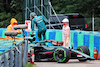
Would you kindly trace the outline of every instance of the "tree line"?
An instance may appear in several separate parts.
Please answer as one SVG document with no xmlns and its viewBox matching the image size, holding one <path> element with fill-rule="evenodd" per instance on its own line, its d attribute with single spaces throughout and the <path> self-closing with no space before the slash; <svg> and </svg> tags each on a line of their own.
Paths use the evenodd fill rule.
<svg viewBox="0 0 100 67">
<path fill-rule="evenodd" d="M 64 14 L 67 13 L 79 13 L 85 16 L 86 17 L 92 17 L 94 15 L 96 17 L 100 17 L 100 3 L 99 5 L 100 1 L 98 0 L 51 0 L 53 6 L 57 13 L 63 14 L 64 12 Z"/>
<path fill-rule="evenodd" d="M 53 7 L 57 13 L 58 14 L 74 13 L 78 13 L 82 15 L 86 18 L 99 17 L 100 17 L 100 3 L 99 5 L 100 1 L 100 0 L 50 0 L 52 4 Z M 11 24 L 9 23 L 11 18 L 13 17 L 17 19 L 17 20 L 21 22 L 18 23 L 22 22 L 23 18 L 22 15 L 23 17 L 23 0 L 0 0 L 0 28 L 4 28 L 8 26 L 7 25 Z M 100 22 L 99 20 L 96 20 L 97 23 L 95 23 L 96 27 L 96 28 L 94 29 L 99 28 Z M 88 28 L 91 27 L 91 21 L 88 20 L 87 25 L 88 23 Z"/>
<path fill-rule="evenodd" d="M 93 29 L 98 30 L 100 30 L 100 26 L 99 28 L 100 24 L 100 19 L 99 21 L 100 17 L 99 19 L 100 15 L 100 3 L 99 5 L 100 1 L 100 0 L 51 0 L 52 4 L 52 5 L 58 14 L 74 13 L 78 13 L 84 16 L 86 20 L 88 25 L 86 26 L 88 26 L 87 30 L 92 30 L 92 17 L 96 18 L 95 19 L 95 24 L 94 22 L 95 26 L 94 25 L 95 28 Z"/>
<path fill-rule="evenodd" d="M 22 8 L 23 4 L 22 5 L 23 1 L 24 0 L 0 0 L 0 28 L 6 28 L 10 23 L 11 18 L 15 18 L 19 21 L 22 21 L 22 17 L 23 7 Z"/>
</svg>

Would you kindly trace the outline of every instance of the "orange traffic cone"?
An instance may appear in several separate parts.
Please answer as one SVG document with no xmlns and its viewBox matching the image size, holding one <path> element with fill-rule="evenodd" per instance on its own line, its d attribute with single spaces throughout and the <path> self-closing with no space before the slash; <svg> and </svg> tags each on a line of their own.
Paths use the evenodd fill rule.
<svg viewBox="0 0 100 67">
<path fill-rule="evenodd" d="M 94 58 L 97 59 L 97 50 L 95 46 L 94 53 Z"/>
<path fill-rule="evenodd" d="M 99 49 L 98 58 L 100 61 L 100 45 L 99 43 Z"/>
</svg>

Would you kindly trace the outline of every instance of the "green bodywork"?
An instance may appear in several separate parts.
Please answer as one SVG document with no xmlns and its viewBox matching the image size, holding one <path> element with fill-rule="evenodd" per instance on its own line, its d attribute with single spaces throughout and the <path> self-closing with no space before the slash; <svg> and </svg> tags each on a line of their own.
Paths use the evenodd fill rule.
<svg viewBox="0 0 100 67">
<path fill-rule="evenodd" d="M 43 49 L 44 52 L 46 52 L 46 51 L 55 51 L 59 49 L 62 49 L 63 50 L 63 48 L 65 48 L 68 49 L 69 51 L 74 52 L 79 54 L 90 60 L 95 60 L 93 57 L 91 57 L 83 53 L 83 51 L 80 48 L 81 52 L 75 49 L 71 49 L 67 47 L 64 47 L 62 48 L 62 46 L 42 46 L 43 48 L 47 48 L 47 49 Z M 47 43 L 45 41 L 34 42 L 34 43 Z M 65 53 L 66 54 L 66 52 L 64 52 L 64 57 L 66 57 Z M 52 48 L 51 50 L 48 50 L 49 49 Z M 54 57 L 55 60 L 56 60 L 55 56 Z M 63 61 L 59 61 L 59 62 L 63 62 Z M 54 52 L 55 53 L 55 52 Z M 63 59 L 64 60 L 64 59 Z M 58 62 L 58 61 L 57 62 Z"/>
</svg>

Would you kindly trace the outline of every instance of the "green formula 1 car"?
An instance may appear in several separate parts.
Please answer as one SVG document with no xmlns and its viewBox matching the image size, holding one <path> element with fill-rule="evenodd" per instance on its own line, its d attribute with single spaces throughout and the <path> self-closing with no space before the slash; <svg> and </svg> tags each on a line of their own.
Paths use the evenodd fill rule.
<svg viewBox="0 0 100 67">
<path fill-rule="evenodd" d="M 69 59 L 78 59 L 80 61 L 84 62 L 88 60 L 96 60 L 92 57 L 90 57 L 90 52 L 87 46 L 80 46 L 76 49 L 69 48 L 61 46 L 62 44 L 63 46 L 63 42 L 60 42 L 52 40 L 44 40 L 46 41 L 41 41 L 32 43 L 30 43 L 34 45 L 34 44 L 36 45 L 31 47 L 34 47 L 31 49 L 34 49 L 35 59 L 35 61 L 56 61 L 60 63 L 65 63 L 69 61 Z M 54 46 L 46 46 L 45 43 L 47 42 L 51 42 Z"/>
</svg>

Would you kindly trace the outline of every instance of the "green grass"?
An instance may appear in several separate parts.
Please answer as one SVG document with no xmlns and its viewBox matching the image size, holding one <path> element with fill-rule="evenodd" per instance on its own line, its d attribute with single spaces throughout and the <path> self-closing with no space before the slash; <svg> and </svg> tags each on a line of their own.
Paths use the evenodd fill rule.
<svg viewBox="0 0 100 67">
<path fill-rule="evenodd" d="M 29 62 L 28 62 L 26 66 L 27 67 L 33 67 L 34 64 L 33 64 Z"/>
</svg>

